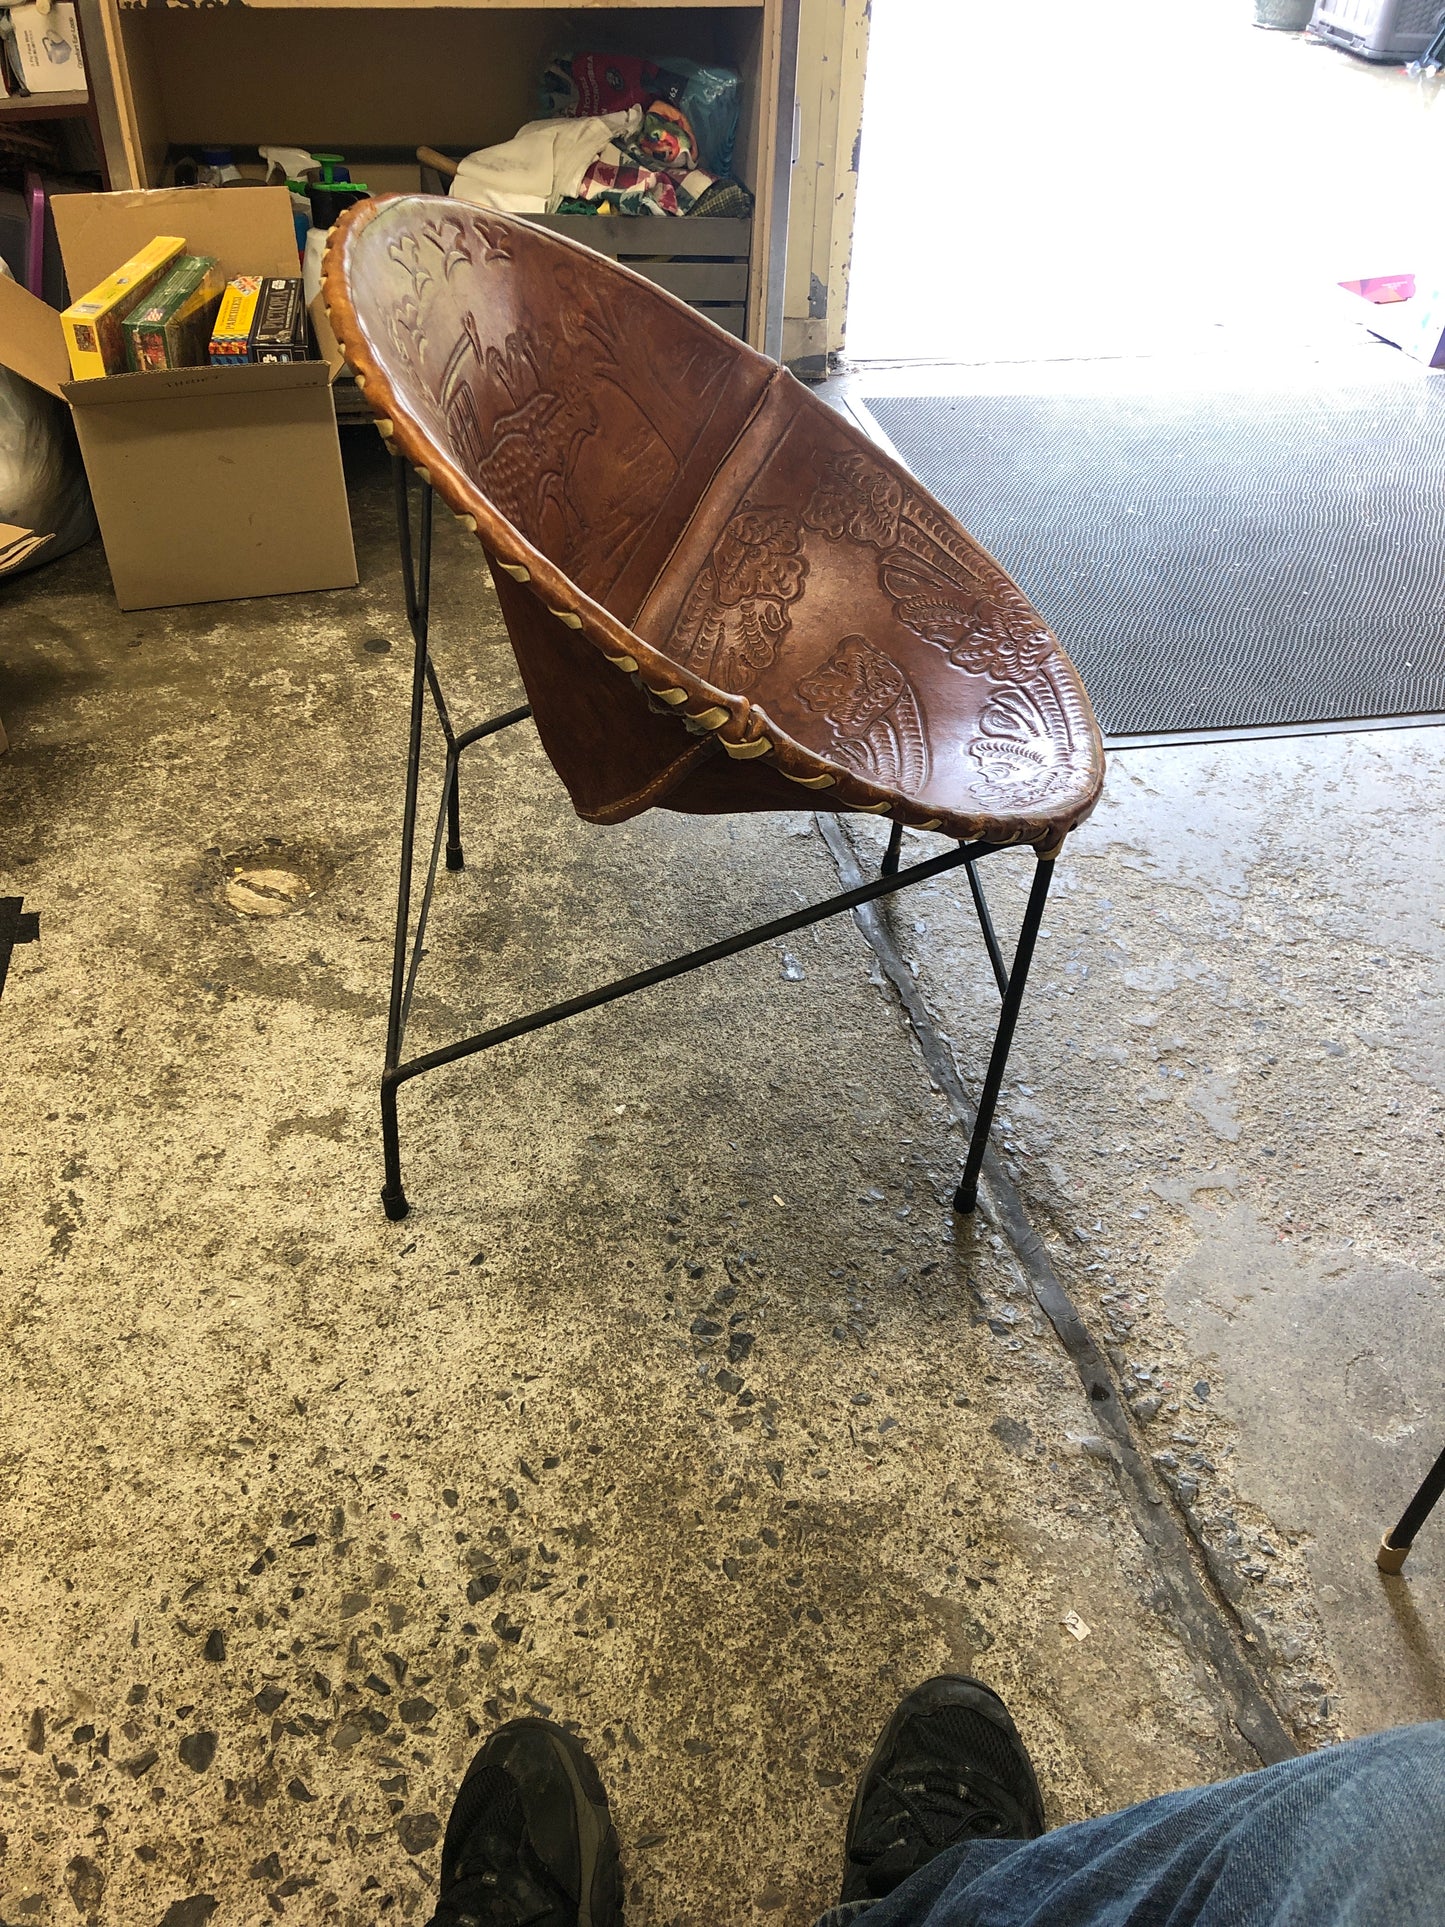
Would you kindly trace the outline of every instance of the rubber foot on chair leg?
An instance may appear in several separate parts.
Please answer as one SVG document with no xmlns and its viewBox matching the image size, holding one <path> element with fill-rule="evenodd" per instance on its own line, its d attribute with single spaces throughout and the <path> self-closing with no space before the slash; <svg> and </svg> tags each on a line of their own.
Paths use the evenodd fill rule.
<svg viewBox="0 0 1445 1927">
<path fill-rule="evenodd" d="M 447 870 L 452 872 L 461 871 L 464 867 L 464 853 L 461 845 L 448 843 L 445 854 L 445 863 Z"/>
<path fill-rule="evenodd" d="M 383 1186 L 380 1195 L 384 1210 L 388 1219 L 395 1222 L 405 1219 L 411 1207 L 400 1185 L 394 1189 L 389 1186 Z"/>
<path fill-rule="evenodd" d="M 974 1213 L 977 1203 L 977 1188 L 976 1184 L 968 1188 L 960 1184 L 955 1193 L 953 1200 L 953 1208 L 956 1214 L 967 1215 Z"/>
</svg>

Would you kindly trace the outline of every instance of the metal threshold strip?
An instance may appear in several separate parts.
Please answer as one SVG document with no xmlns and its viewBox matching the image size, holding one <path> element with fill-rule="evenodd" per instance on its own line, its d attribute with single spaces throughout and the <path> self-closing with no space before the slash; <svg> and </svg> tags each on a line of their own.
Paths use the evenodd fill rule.
<svg viewBox="0 0 1445 1927">
<path fill-rule="evenodd" d="M 1368 733 L 1389 730 L 1445 726 L 1445 711 L 1385 717 L 1336 719 L 1289 724 L 1277 724 L 1112 736 L 1104 735 L 1105 748 L 1112 755 L 1139 749 L 1180 746 L 1207 746 L 1218 743 L 1281 740 L 1347 733 Z"/>
</svg>

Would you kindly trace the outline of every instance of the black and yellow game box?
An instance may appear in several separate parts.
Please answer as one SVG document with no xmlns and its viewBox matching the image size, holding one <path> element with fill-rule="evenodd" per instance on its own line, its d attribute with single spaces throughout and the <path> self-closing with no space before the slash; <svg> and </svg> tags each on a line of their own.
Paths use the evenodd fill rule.
<svg viewBox="0 0 1445 1927">
<path fill-rule="evenodd" d="M 302 284 L 299 277 L 236 276 L 227 284 L 209 344 L 209 358 L 212 364 L 296 362 L 310 359 Z"/>
</svg>

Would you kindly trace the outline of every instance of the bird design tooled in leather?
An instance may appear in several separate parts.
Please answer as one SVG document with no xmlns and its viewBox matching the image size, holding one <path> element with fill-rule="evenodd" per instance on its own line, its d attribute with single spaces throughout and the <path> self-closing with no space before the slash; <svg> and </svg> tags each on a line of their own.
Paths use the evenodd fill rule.
<svg viewBox="0 0 1445 1927">
<path fill-rule="evenodd" d="M 862 451 L 820 452 L 817 484 L 804 515 L 805 524 L 836 541 L 848 538 L 879 549 L 878 580 L 900 619 L 916 636 L 945 651 L 954 665 L 976 675 L 1000 669 L 1014 674 L 1037 665 L 1054 646 L 1042 622 L 1001 570 L 926 499 Z"/>
<path fill-rule="evenodd" d="M 567 378 L 571 356 L 565 342 L 555 341 L 549 349 L 518 330 L 509 335 L 501 348 L 488 347 L 484 362 L 486 383 L 510 398 L 514 406 L 493 416 L 486 451 L 476 463 L 476 481 L 502 514 L 540 547 L 559 558 L 571 555 L 581 533 L 566 485 L 578 442 L 597 431 L 598 417 L 584 382 Z"/>
</svg>

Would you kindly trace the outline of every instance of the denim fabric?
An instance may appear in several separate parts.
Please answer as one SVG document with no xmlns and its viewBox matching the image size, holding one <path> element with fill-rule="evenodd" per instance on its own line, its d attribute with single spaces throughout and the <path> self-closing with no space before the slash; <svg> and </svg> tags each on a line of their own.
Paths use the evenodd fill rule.
<svg viewBox="0 0 1445 1927">
<path fill-rule="evenodd" d="M 1445 1722 L 1396 1729 L 1285 1762 L 1220 1784 L 1162 1796 L 1115 1814 L 1066 1826 L 1031 1842 L 981 1841 L 946 1850 L 888 1896 L 867 1907 L 841 1906 L 822 1918 L 831 1927 L 1043 1927 L 1344 1927 L 1445 1927 L 1445 1727 Z"/>
</svg>

